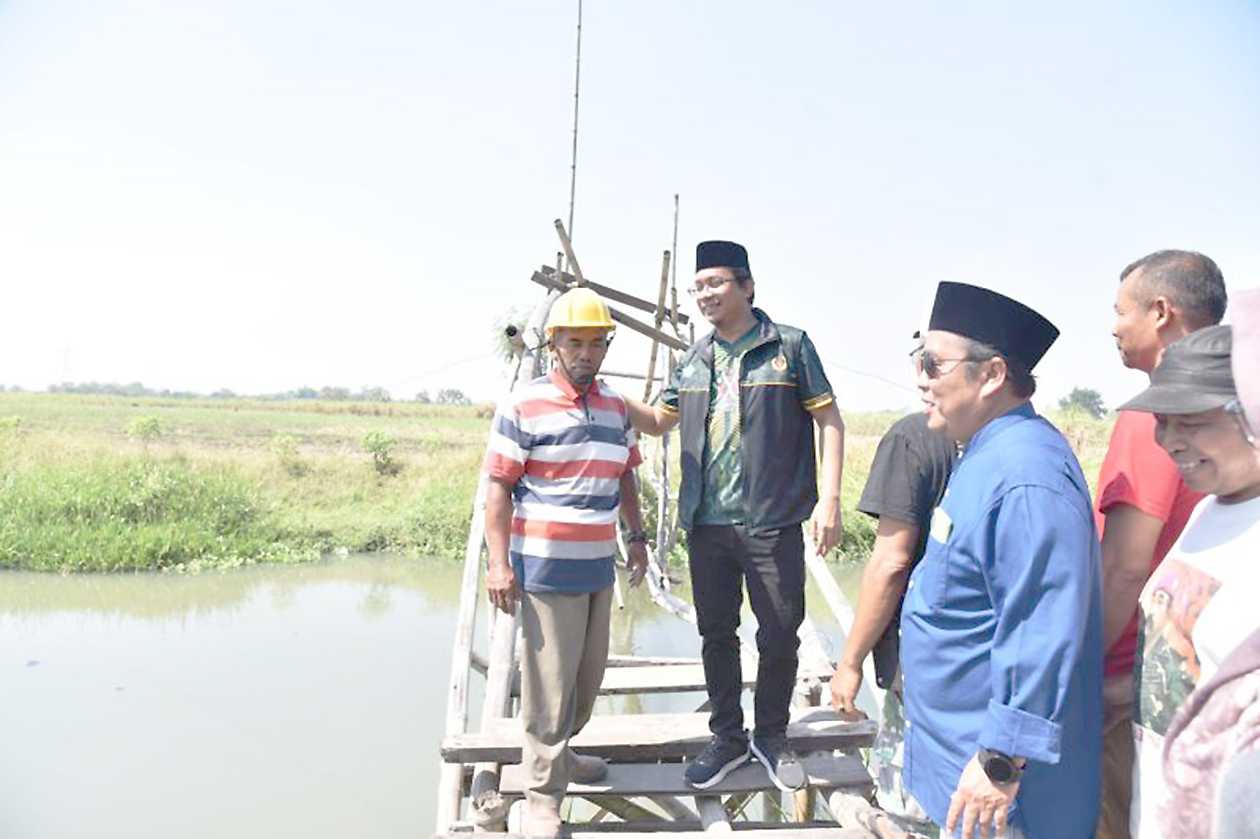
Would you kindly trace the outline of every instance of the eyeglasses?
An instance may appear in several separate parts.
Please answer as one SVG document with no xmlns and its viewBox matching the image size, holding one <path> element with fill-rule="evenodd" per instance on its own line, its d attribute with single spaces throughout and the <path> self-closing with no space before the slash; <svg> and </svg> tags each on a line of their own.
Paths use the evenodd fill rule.
<svg viewBox="0 0 1260 839">
<path fill-rule="evenodd" d="M 931 351 L 925 349 L 913 354 L 913 362 L 916 373 L 925 373 L 929 379 L 935 379 L 950 374 L 960 363 L 976 360 L 966 356 L 958 358 L 940 358 Z M 944 369 L 941 365 L 952 363 L 950 369 Z"/>
<path fill-rule="evenodd" d="M 708 289 L 717 289 L 734 280 L 732 277 L 720 275 L 712 275 L 696 282 L 693 286 L 686 289 L 687 293 L 693 297 Z"/>
</svg>

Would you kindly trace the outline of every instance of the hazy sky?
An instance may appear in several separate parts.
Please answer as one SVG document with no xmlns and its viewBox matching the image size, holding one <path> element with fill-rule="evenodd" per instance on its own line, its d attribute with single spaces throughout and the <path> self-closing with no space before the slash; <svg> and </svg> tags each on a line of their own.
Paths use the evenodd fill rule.
<svg viewBox="0 0 1260 839">
<path fill-rule="evenodd" d="M 490 348 L 491 326 L 509 307 L 538 300 L 528 275 L 557 251 L 552 219 L 567 215 L 576 2 L 0 2 L 0 273 L 6 293 L 0 383 L 39 389 L 59 380 L 141 381 L 151 387 L 267 393 L 305 385 L 386 386 L 399 398 L 450 385 L 487 399 L 503 388 Z M 916 400 L 909 388 L 908 339 L 939 280 L 969 281 L 1005 291 L 1045 313 L 1064 333 L 1039 368 L 1043 407 L 1078 385 L 1098 388 L 1112 405 L 1141 388 L 1141 375 L 1122 370 L 1109 333 L 1118 271 L 1129 261 L 1163 246 L 1199 249 L 1217 259 L 1232 289 L 1260 285 L 1260 2 L 861 5 L 857 3 L 585 2 L 575 248 L 588 277 L 654 297 L 662 250 L 670 246 L 673 193 L 681 194 L 679 281 L 690 277 L 696 240 L 731 237 L 749 245 L 759 304 L 775 319 L 808 329 L 847 408 L 906 407 Z M 647 344 L 626 331 L 608 365 L 639 368 Z"/>
</svg>

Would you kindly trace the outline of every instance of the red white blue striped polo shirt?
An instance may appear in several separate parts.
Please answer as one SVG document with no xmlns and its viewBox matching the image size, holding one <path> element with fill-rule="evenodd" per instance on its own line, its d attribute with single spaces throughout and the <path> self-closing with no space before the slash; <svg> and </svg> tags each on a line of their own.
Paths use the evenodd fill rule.
<svg viewBox="0 0 1260 839">
<path fill-rule="evenodd" d="M 484 468 L 489 477 L 513 484 L 514 513 L 511 525 L 510 556 L 517 579 L 526 591 L 580 593 L 597 591 L 613 584 L 620 479 L 642 461 L 621 395 L 595 382 L 581 395 L 558 369 L 516 390 L 500 405 L 492 425 Z"/>
</svg>

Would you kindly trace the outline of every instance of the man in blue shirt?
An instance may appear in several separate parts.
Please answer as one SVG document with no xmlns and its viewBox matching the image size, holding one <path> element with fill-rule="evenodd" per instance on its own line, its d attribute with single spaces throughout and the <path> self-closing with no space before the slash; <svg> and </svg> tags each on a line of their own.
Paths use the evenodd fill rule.
<svg viewBox="0 0 1260 839">
<path fill-rule="evenodd" d="M 965 447 L 940 506 L 933 512 L 926 554 L 911 576 L 901 622 L 906 719 L 904 783 L 934 821 L 964 836 L 997 834 L 1066 839 L 1092 836 L 1097 816 L 1100 778 L 1102 661 L 1100 556 L 1087 485 L 1075 456 L 1061 434 L 1028 404 L 1036 384 L 1030 372 L 1057 337 L 1058 330 L 1038 313 L 1007 297 L 970 285 L 943 282 L 938 288 L 917 378 L 931 428 L 942 429 Z"/>
</svg>

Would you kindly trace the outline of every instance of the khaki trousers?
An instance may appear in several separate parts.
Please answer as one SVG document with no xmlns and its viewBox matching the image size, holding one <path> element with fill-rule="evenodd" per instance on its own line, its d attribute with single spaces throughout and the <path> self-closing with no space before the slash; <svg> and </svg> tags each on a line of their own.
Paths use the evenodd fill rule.
<svg viewBox="0 0 1260 839">
<path fill-rule="evenodd" d="M 1133 703 L 1133 673 L 1128 673 L 1104 679 L 1104 704 L 1105 714 L 1102 749 L 1102 784 L 1099 819 L 1097 825 L 1096 839 L 1131 839 L 1129 831 L 1133 765 L 1135 760 L 1135 747 L 1131 716 Z"/>
<path fill-rule="evenodd" d="M 524 646 L 521 663 L 521 701 L 524 730 L 523 767 L 527 776 L 527 796 L 544 795 L 558 799 L 563 796 L 571 777 L 569 740 L 589 721 L 604 673 L 608 652 L 612 588 L 586 594 L 524 592 L 521 602 Z"/>
</svg>

